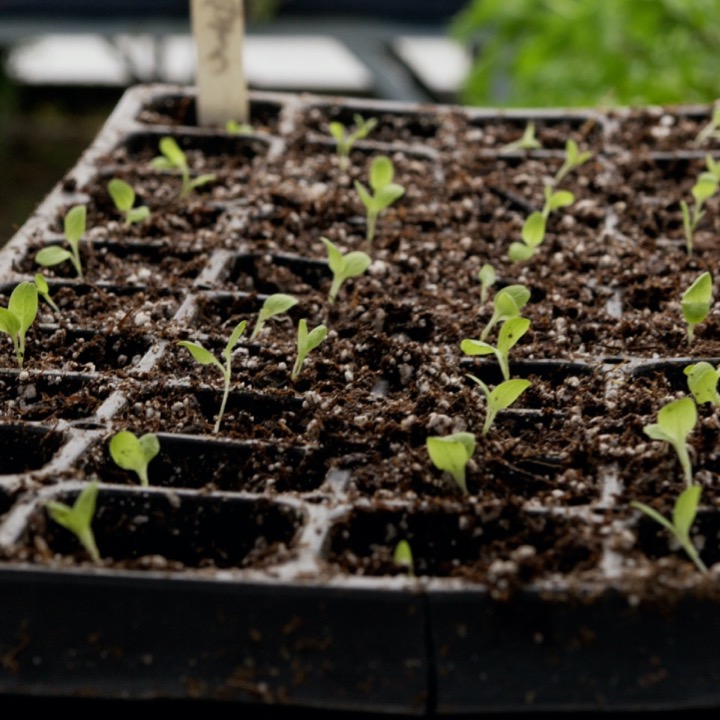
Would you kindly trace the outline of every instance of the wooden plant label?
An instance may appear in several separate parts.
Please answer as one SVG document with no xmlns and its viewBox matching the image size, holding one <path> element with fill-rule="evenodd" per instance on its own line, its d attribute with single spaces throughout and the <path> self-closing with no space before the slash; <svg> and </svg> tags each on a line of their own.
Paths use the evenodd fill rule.
<svg viewBox="0 0 720 720">
<path fill-rule="evenodd" d="M 203 125 L 225 125 L 230 119 L 244 124 L 249 122 L 249 111 L 247 85 L 243 62 L 244 32 L 244 0 L 191 0 L 191 17 L 197 57 L 197 67 L 196 71 L 198 124 Z"/>
</svg>

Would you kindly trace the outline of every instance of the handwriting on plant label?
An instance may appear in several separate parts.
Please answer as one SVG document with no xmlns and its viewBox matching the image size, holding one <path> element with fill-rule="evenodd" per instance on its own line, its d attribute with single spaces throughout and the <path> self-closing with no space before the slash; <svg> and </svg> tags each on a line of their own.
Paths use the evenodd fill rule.
<svg viewBox="0 0 720 720">
<path fill-rule="evenodd" d="M 221 74 L 226 73 L 229 67 L 228 49 L 233 30 L 237 30 L 238 25 L 242 23 L 242 2 L 238 3 L 237 0 L 204 0 L 204 5 L 209 8 L 209 16 L 206 24 L 211 30 L 215 42 L 207 53 L 207 57 L 216 73 Z"/>
<path fill-rule="evenodd" d="M 248 122 L 248 110 L 247 89 L 243 63 L 244 23 L 244 0 L 192 0 L 192 19 L 198 59 L 197 76 L 198 98 L 198 112 L 200 124 L 224 124 L 230 120 Z"/>
</svg>

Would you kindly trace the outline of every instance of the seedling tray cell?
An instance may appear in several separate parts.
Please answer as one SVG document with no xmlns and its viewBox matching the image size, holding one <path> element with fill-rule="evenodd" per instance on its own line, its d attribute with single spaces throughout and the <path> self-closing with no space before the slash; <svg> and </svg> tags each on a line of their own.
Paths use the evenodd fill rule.
<svg viewBox="0 0 720 720">
<path fill-rule="evenodd" d="M 686 484 L 676 451 L 645 433 L 666 403 L 689 395 L 685 370 L 692 362 L 718 363 L 720 320 L 714 302 L 690 342 L 680 298 L 701 271 L 720 276 L 714 243 L 720 215 L 717 193 L 708 199 L 691 254 L 685 247 L 680 200 L 692 201 L 692 185 L 718 151 L 716 139 L 699 149 L 691 142 L 712 108 L 507 111 L 251 92 L 251 133 L 196 125 L 195 93 L 186 87 L 139 86 L 128 91 L 80 160 L 0 253 L 0 303 L 5 309 L 17 284 L 34 279 L 36 253 L 49 243 L 65 248 L 64 218 L 75 204 L 88 206 L 88 228 L 79 244 L 87 275 L 80 281 L 69 263 L 43 268 L 57 311 L 41 299 L 21 369 L 7 333 L 0 338 L 0 596 L 0 694 L 18 696 L 193 700 L 262 705 L 428 716 L 505 712 L 685 710 L 720 706 L 718 548 L 720 436 L 715 406 L 700 402 L 687 449 L 701 497 L 688 535 L 707 572 L 637 502 L 669 519 Z M 531 292 L 520 313 L 531 325 L 509 350 L 509 373 L 531 384 L 484 429 L 489 400 L 470 374 L 495 389 L 505 380 L 496 352 L 499 325 L 485 338 L 494 350 L 474 357 L 460 351 L 463 339 L 479 339 L 501 290 L 519 283 Z M 355 182 L 368 186 L 371 163 L 379 154 L 389 157 L 404 194 L 380 213 L 372 240 Z M 95 563 L 74 534 L 52 519 L 50 501 L 72 505 L 97 482 L 98 496 L 92 525 L 101 558 Z M 526 261 L 511 262 L 507 252 L 555 183 L 573 193 L 572 202 L 549 211 L 543 240 Z M 156 435 L 160 449 L 148 464 L 148 485 L 110 453 L 110 440 L 121 431 Z M 459 433 L 475 437 L 463 483 L 431 460 L 426 440 Z M 180 196 L 181 176 L 151 163 L 167 135 L 185 151 L 192 176 L 212 172 L 215 179 Z M 327 299 L 334 273 L 322 236 L 342 250 L 368 253 L 368 269 L 344 281 L 332 305 Z M 379 124 L 352 148 L 343 170 L 328 123 L 354 124 L 356 114 Z M 115 177 L 128 181 L 151 217 L 128 226 L 107 192 Z M 329 332 L 293 375 L 300 320 Z M 299 302 L 250 336 L 264 302 L 275 293 L 292 294 Z M 216 363 L 201 364 L 182 342 L 195 342 L 231 369 L 228 401 L 218 426 L 224 384 Z M 559 182 L 568 139 L 593 155 Z M 533 123 L 541 149 L 507 149 Z M 497 278 L 482 302 L 479 271 L 490 262 Z M 234 329 L 245 320 L 246 332 L 224 356 Z"/>
</svg>

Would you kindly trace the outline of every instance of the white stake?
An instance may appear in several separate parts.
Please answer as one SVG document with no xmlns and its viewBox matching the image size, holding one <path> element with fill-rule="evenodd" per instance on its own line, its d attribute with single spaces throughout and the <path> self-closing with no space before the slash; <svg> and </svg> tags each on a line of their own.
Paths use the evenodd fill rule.
<svg viewBox="0 0 720 720">
<path fill-rule="evenodd" d="M 225 125 L 230 119 L 244 124 L 249 122 L 249 110 L 247 86 L 243 62 L 244 32 L 244 0 L 191 0 L 191 17 L 197 57 L 196 79 L 198 123 L 202 125 Z"/>
</svg>

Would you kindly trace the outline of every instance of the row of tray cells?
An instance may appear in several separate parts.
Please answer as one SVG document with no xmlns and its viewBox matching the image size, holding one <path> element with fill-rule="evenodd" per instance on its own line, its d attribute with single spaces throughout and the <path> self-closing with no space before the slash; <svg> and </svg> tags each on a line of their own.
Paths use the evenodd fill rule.
<svg viewBox="0 0 720 720">
<path fill-rule="evenodd" d="M 676 108 L 671 114 L 660 108 L 648 108 L 641 112 L 621 110 L 607 113 L 577 110 L 560 111 L 484 110 L 445 108 L 406 110 L 344 99 L 342 103 L 323 102 L 287 103 L 277 100 L 263 99 L 258 95 L 251 98 L 250 123 L 255 132 L 277 134 L 281 132 L 281 117 L 295 129 L 320 134 L 327 133 L 328 122 L 339 122 L 348 128 L 354 124 L 356 115 L 378 118 L 378 124 L 370 136 L 379 142 L 392 143 L 427 144 L 449 150 L 458 145 L 470 145 L 496 150 L 519 139 L 530 120 L 534 122 L 536 136 L 542 146 L 549 149 L 562 150 L 568 137 L 597 151 L 606 146 L 616 147 L 622 131 L 631 132 L 636 139 L 632 148 L 661 152 L 670 146 L 676 150 L 679 143 L 689 150 L 697 150 L 696 136 L 711 119 L 712 110 L 708 106 L 683 109 L 676 120 Z M 147 101 L 137 117 L 138 122 L 150 125 L 197 127 L 194 96 L 170 93 L 156 96 Z M 454 141 L 443 132 L 443 126 L 450 124 L 456 136 Z M 718 147 L 716 137 L 710 146 Z"/>
<path fill-rule="evenodd" d="M 311 554 L 310 563 L 297 564 L 305 581 L 313 579 L 309 567 L 326 576 L 327 571 L 372 578 L 413 574 L 420 577 L 455 578 L 505 587 L 561 578 L 564 573 L 595 573 L 596 580 L 602 577 L 608 532 L 599 532 L 602 521 L 573 514 L 522 510 L 513 506 L 481 505 L 462 508 L 362 507 L 336 512 L 332 519 L 307 505 L 263 498 L 156 492 L 101 486 L 92 526 L 100 557 L 124 570 L 155 569 L 154 557 L 164 557 L 162 569 L 218 568 L 268 570 L 296 562 L 300 556 Z M 79 491 L 77 483 L 43 490 L 34 500 L 12 509 L 12 500 L 0 485 L 0 513 L 5 512 L 4 526 L 0 523 L 0 555 L 41 564 L 63 556 L 84 558 L 77 538 L 49 520 L 44 504 L 49 500 L 71 504 Z M 664 531 L 647 518 L 629 516 L 622 527 L 630 530 L 636 542 L 615 557 L 614 576 L 621 577 L 625 563 L 632 573 L 639 558 L 660 559 L 678 553 Z M 704 539 L 701 555 L 708 566 L 720 560 L 718 514 L 705 510 L 696 517 L 695 533 Z M 399 561 L 394 551 L 402 540 L 411 547 L 410 565 Z"/>
</svg>

